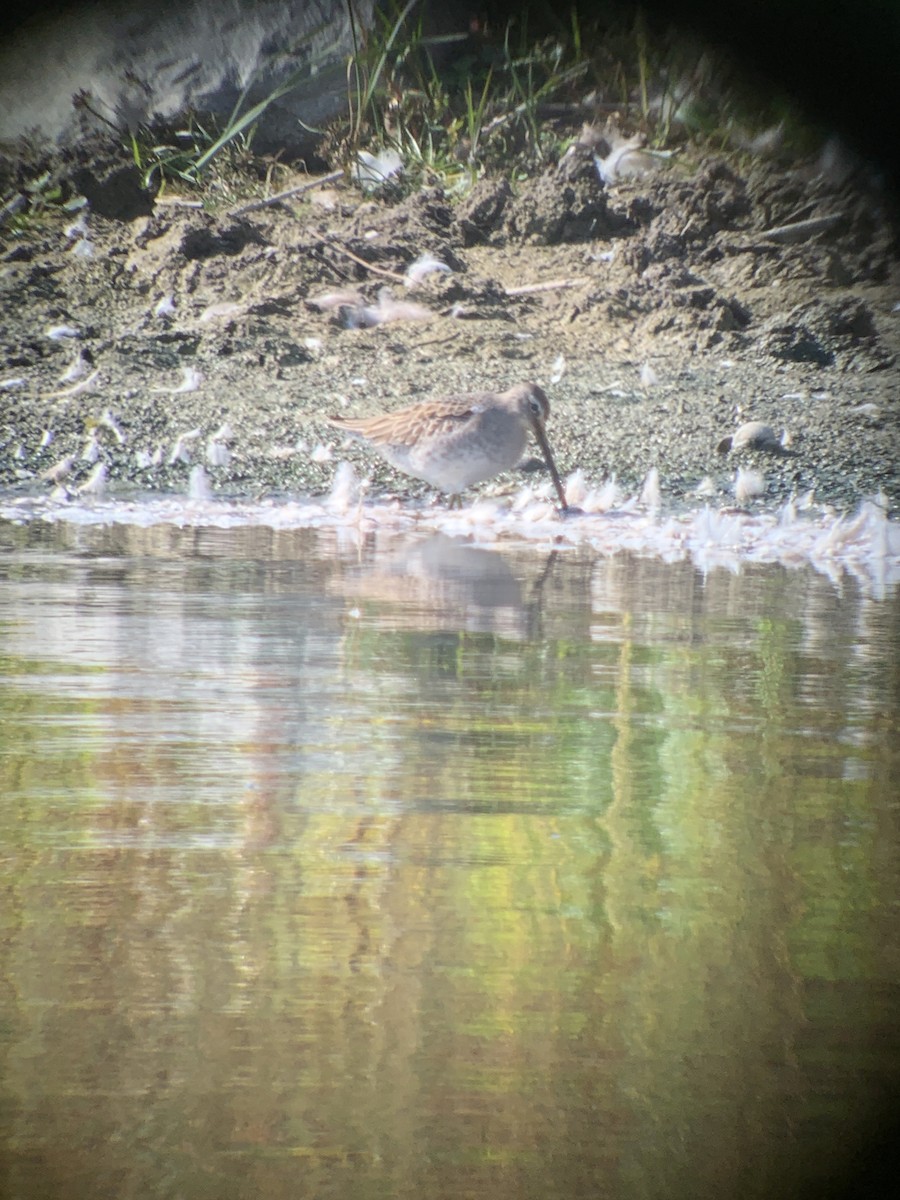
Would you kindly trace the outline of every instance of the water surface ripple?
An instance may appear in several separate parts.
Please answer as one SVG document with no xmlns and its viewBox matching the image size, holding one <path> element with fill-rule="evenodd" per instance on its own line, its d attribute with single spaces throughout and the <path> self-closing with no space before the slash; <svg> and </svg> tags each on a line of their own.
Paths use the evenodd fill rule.
<svg viewBox="0 0 900 1200">
<path fill-rule="evenodd" d="M 900 935 L 898 931 L 898 593 L 882 579 L 745 561 L 735 568 L 534 540 L 486 544 L 435 530 L 55 522 L 0 523 L 0 922 L 0 1191 L 12 1198 L 415 1198 L 697 1200 L 831 1194 L 876 1161 L 900 1075 Z"/>
</svg>

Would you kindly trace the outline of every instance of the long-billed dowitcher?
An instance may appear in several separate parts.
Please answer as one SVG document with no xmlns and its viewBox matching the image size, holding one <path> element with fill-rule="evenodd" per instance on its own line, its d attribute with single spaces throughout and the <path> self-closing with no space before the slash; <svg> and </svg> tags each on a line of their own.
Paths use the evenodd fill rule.
<svg viewBox="0 0 900 1200">
<path fill-rule="evenodd" d="M 458 394 L 412 404 L 397 411 L 361 419 L 337 417 L 328 419 L 330 424 L 369 443 L 390 465 L 455 497 L 465 489 L 517 465 L 527 445 L 529 430 L 533 432 L 548 466 L 563 511 L 567 508 L 565 494 L 543 426 L 551 409 L 544 391 L 534 383 L 521 383 L 502 393 L 489 392 Z"/>
</svg>

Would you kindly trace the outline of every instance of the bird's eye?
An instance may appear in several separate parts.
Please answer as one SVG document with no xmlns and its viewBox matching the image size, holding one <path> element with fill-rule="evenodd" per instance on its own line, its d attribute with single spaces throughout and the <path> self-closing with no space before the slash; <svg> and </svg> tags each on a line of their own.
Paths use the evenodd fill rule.
<svg viewBox="0 0 900 1200">
<path fill-rule="evenodd" d="M 542 406 L 539 400 L 535 397 L 531 397 L 529 401 L 530 408 L 533 414 L 537 416 L 543 416 L 543 411 Z"/>
</svg>

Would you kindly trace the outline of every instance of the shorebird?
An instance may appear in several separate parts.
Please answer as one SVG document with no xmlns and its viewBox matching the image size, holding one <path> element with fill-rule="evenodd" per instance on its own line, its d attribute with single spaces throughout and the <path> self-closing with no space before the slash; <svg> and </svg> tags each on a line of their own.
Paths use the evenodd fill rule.
<svg viewBox="0 0 900 1200">
<path fill-rule="evenodd" d="M 329 424 L 367 442 L 392 466 L 449 494 L 456 500 L 463 490 L 518 465 L 527 444 L 529 432 L 533 432 L 548 466 L 563 512 L 568 506 L 544 428 L 551 407 L 543 390 L 535 383 L 521 383 L 502 393 L 487 392 L 460 394 L 418 402 L 391 413 L 358 419 L 338 417 L 328 418 Z"/>
</svg>

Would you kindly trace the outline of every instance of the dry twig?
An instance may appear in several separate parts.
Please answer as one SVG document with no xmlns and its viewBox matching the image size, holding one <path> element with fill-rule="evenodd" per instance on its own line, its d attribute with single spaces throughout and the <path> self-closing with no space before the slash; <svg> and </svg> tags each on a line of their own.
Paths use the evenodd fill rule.
<svg viewBox="0 0 900 1200">
<path fill-rule="evenodd" d="M 233 210 L 229 215 L 233 217 L 238 217 L 246 214 L 297 196 L 320 186 L 335 182 L 343 177 L 343 171 L 336 171 L 321 177 L 282 191 L 264 199 L 252 202 Z"/>
</svg>

